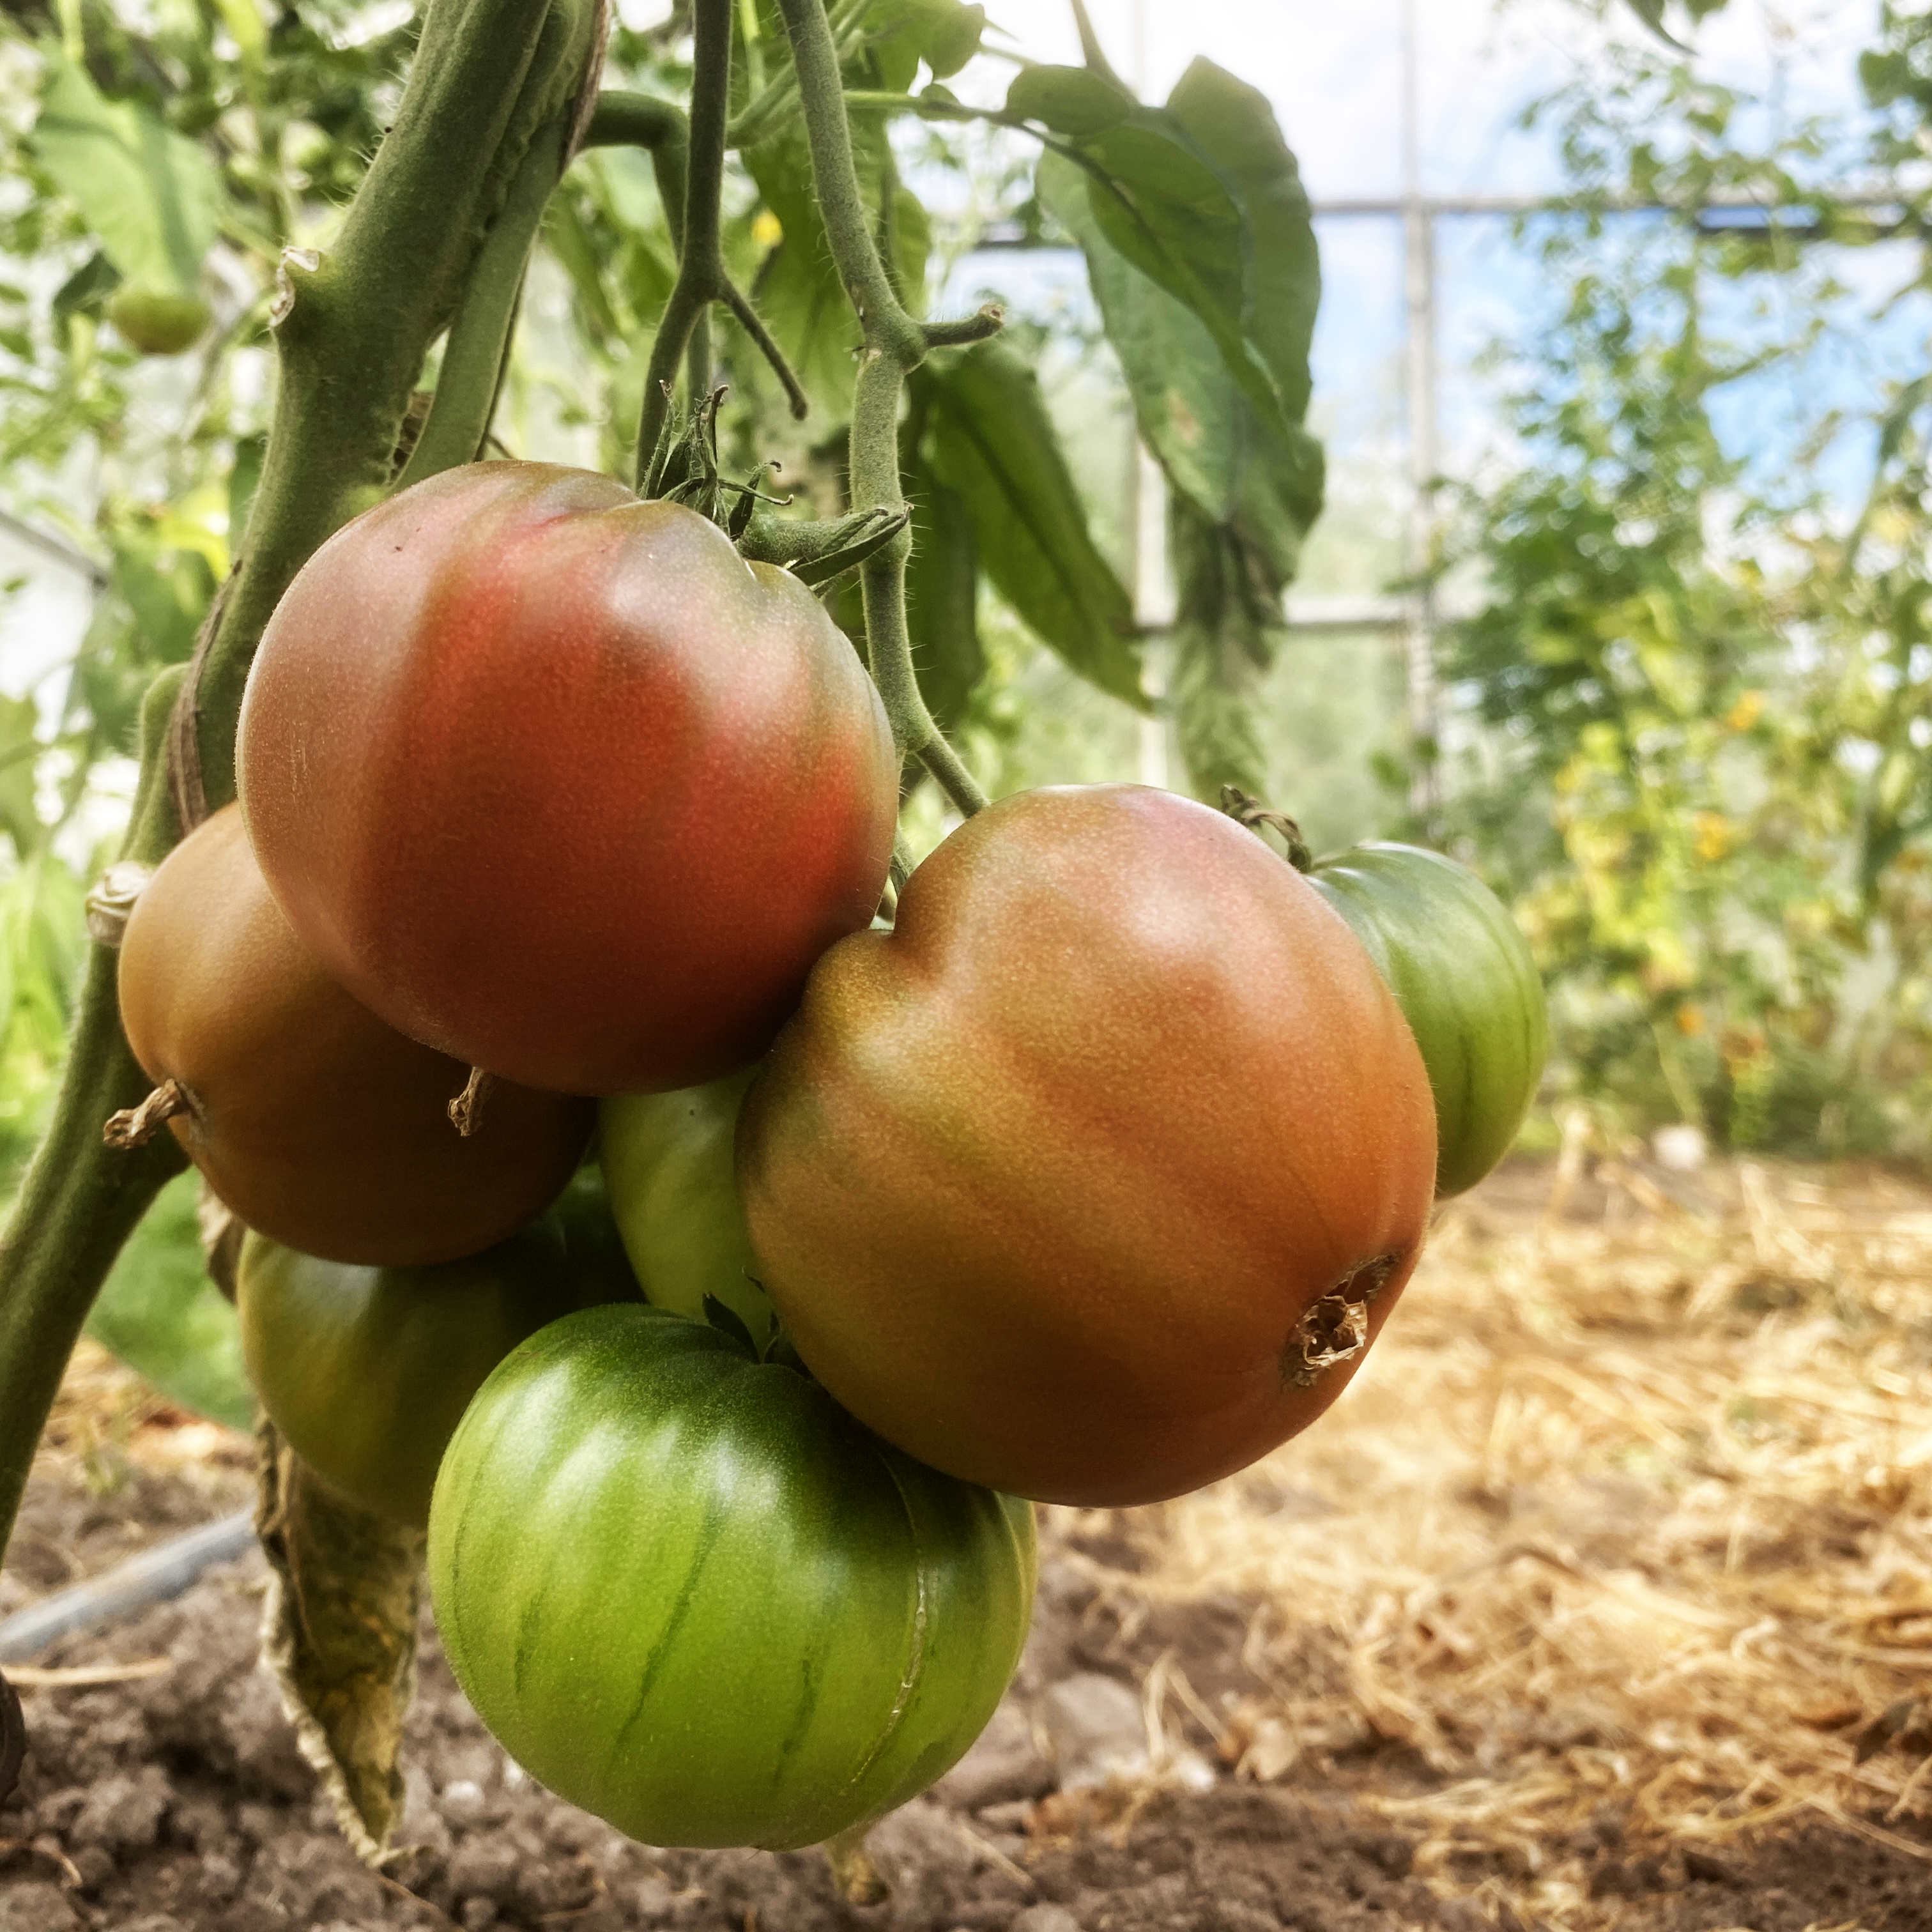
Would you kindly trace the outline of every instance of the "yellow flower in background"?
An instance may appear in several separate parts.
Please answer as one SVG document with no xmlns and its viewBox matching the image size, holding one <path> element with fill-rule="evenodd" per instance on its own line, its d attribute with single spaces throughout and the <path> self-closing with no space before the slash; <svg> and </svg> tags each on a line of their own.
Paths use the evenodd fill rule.
<svg viewBox="0 0 1932 1932">
<path fill-rule="evenodd" d="M 1694 818 L 1695 851 L 1700 860 L 1714 862 L 1726 856 L 1737 842 L 1736 827 L 1723 814 L 1706 812 L 1696 814 Z"/>
<path fill-rule="evenodd" d="M 769 248 L 776 245 L 784 238 L 782 225 L 775 214 L 768 208 L 760 210 L 753 219 L 751 232 L 754 242 L 761 248 Z"/>
<path fill-rule="evenodd" d="M 1765 706 L 1765 695 L 1761 691 L 1750 690 L 1742 694 L 1725 719 L 1727 728 L 1736 733 L 1749 730 L 1762 715 Z"/>
</svg>

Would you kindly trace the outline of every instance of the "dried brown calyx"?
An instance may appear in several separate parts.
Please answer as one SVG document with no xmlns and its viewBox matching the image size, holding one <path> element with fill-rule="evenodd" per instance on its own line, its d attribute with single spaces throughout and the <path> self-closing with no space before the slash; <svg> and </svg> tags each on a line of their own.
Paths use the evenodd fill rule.
<svg viewBox="0 0 1932 1932">
<path fill-rule="evenodd" d="M 1368 1314 L 1373 1300 L 1394 1271 L 1400 1257 L 1384 1255 L 1364 1265 L 1307 1308 L 1289 1336 L 1280 1358 L 1283 1384 L 1303 1388 L 1313 1386 L 1327 1371 L 1357 1358 L 1368 1346 Z"/>
</svg>

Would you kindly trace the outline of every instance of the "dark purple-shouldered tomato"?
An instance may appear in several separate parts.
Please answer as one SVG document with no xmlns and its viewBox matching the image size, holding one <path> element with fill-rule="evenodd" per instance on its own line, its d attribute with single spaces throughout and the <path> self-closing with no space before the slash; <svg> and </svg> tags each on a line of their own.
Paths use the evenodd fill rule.
<svg viewBox="0 0 1932 1932">
<path fill-rule="evenodd" d="M 438 1463 L 467 1405 L 491 1371 L 518 1345 L 555 1318 L 626 1291 L 627 1286 L 572 1266 L 563 1228 L 553 1214 L 477 1256 L 428 1267 L 378 1268 L 335 1263 L 298 1252 L 251 1232 L 244 1238 L 236 1272 L 236 1298 L 244 1364 L 264 1408 L 291 1448 L 331 1486 L 365 1508 L 418 1528 L 426 1524 Z"/>
<path fill-rule="evenodd" d="M 710 520 L 674 502 L 640 501 L 608 477 L 536 463 L 499 462 L 454 468 L 382 502 L 335 533 L 302 567 L 268 623 L 244 695 L 237 750 L 241 800 L 263 872 L 298 934 L 350 990 L 403 1032 L 504 1077 L 563 1091 L 608 1094 L 692 1086 L 750 1063 L 788 1015 L 818 952 L 870 918 L 882 890 L 895 834 L 898 764 L 882 705 L 854 651 L 803 584 L 782 568 L 746 562 Z"/>
<path fill-rule="evenodd" d="M 169 854 L 142 891 L 126 926 L 118 961 L 119 1011 L 130 1047 L 150 1078 L 179 1082 L 185 1106 L 167 1124 L 218 1196 L 248 1226 L 303 1252 L 349 1262 L 411 1264 L 454 1259 L 500 1240 L 544 1209 L 572 1177 L 594 1124 L 590 1102 L 500 1083 L 487 1096 L 477 1132 L 466 1139 L 451 1124 L 446 1108 L 466 1084 L 466 1067 L 396 1032 L 340 988 L 297 939 L 263 884 L 236 807 L 218 812 Z"/>
<path fill-rule="evenodd" d="M 906 1802 L 958 1760 L 990 1718 L 1014 1671 L 1027 1632 L 1036 1565 L 1030 1507 L 927 1469 L 866 1432 L 806 1376 L 669 1311 L 634 1305 L 591 1310 L 554 1323 L 510 1354 L 478 1393 L 445 1455 L 430 1514 L 428 1557 L 432 1601 L 446 1655 L 472 1704 L 512 1756 L 548 1789 L 643 1841 L 658 1845 L 796 1846 L 823 1840 Z"/>
<path fill-rule="evenodd" d="M 1001 800 L 954 832 L 911 875 L 891 933 L 858 933 L 826 953 L 743 1106 L 737 1164 L 761 1279 L 801 1357 L 837 1398 L 888 1440 L 952 1474 L 1049 1501 L 1113 1505 L 1166 1497 L 1237 1469 L 1316 1419 L 1346 1384 L 1412 1272 L 1434 1192 L 1435 1124 L 1425 1070 L 1400 1009 L 1347 926 L 1294 870 L 1229 818 L 1169 793 L 1118 785 L 1045 789 Z"/>
<path fill-rule="evenodd" d="M 1543 988 L 1527 944 L 1504 905 L 1474 874 L 1443 854 L 1405 844 L 1376 842 L 1322 859 L 1307 875 L 1310 883 L 1347 921 L 1392 988 L 1414 1032 L 1431 1082 L 1438 1128 L 1437 1194 L 1443 1198 L 1465 1191 L 1488 1173 L 1511 1146 L 1534 1095 L 1548 1053 L 1548 1025 Z"/>
</svg>

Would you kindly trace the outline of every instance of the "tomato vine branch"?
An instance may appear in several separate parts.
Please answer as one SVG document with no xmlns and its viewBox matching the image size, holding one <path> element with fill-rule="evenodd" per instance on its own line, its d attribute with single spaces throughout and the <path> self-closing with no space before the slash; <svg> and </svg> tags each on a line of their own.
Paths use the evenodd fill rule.
<svg viewBox="0 0 1932 1932">
<path fill-rule="evenodd" d="M 898 418 L 906 378 L 932 348 L 988 339 L 1003 326 L 1001 312 L 990 307 L 961 322 L 922 326 L 900 302 L 878 249 L 855 167 L 837 43 L 823 0 L 778 0 L 794 56 L 817 195 L 832 260 L 862 323 L 864 344 L 855 388 L 850 440 L 850 487 L 854 510 L 907 511 L 899 466 Z M 906 613 L 906 574 L 910 535 L 903 530 L 866 561 L 861 575 L 870 665 L 902 755 L 917 758 L 958 809 L 969 816 L 987 803 L 985 794 L 935 723 L 916 683 Z"/>
<path fill-rule="evenodd" d="M 669 386 L 679 363 L 693 350 L 689 377 L 694 406 L 710 388 L 709 340 L 701 337 L 712 304 L 721 302 L 730 308 L 779 379 L 795 419 L 806 416 L 809 405 L 797 376 L 746 297 L 733 284 L 724 262 L 721 234 L 721 209 L 728 116 L 734 0 L 698 0 L 694 10 L 694 67 L 682 220 L 673 229 L 680 255 L 678 273 L 658 325 L 646 376 L 635 471 L 641 485 L 658 447 L 670 406 Z"/>
</svg>

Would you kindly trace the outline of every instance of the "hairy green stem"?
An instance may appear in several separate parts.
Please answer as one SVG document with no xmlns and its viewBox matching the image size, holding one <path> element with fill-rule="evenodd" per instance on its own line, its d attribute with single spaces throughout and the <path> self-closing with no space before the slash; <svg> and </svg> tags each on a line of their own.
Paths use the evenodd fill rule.
<svg viewBox="0 0 1932 1932">
<path fill-rule="evenodd" d="M 428 346 L 454 315 L 477 254 L 504 205 L 529 146 L 546 123 L 571 116 L 599 17 L 598 0 L 556 0 L 546 9 L 525 0 L 438 0 L 430 9 L 396 116 L 331 250 L 285 254 L 272 320 L 280 372 L 280 394 L 260 486 L 230 595 L 201 668 L 196 693 L 200 757 L 208 805 L 217 808 L 233 796 L 233 726 L 247 671 L 263 626 L 297 568 L 334 530 L 387 493 L 398 434 Z"/>
<path fill-rule="evenodd" d="M 853 509 L 906 510 L 899 464 L 898 418 L 906 377 L 934 344 L 984 339 L 1001 326 L 999 312 L 990 309 L 964 322 L 922 327 L 901 302 L 875 241 L 854 163 L 837 44 L 822 0 L 778 0 L 794 56 L 818 198 L 833 261 L 862 325 L 865 342 L 855 388 L 848 461 Z M 934 723 L 917 685 L 906 614 L 905 579 L 911 538 L 903 530 L 865 564 L 861 576 L 869 663 L 902 754 L 916 755 L 960 812 L 970 816 L 986 804 L 986 795 Z"/>
<path fill-rule="evenodd" d="M 164 1132 L 139 1150 L 112 1153 L 102 1145 L 102 1126 L 110 1113 L 138 1105 L 152 1086 L 128 1048 L 118 1017 L 116 952 L 92 944 L 76 1008 L 73 1045 L 53 1119 L 28 1170 L 0 1249 L 0 1548 L 14 1519 L 39 1436 L 86 1316 L 115 1256 L 164 1184 L 187 1165 L 176 1141 Z M 157 863 L 179 836 L 164 753 L 170 714 L 185 671 L 177 665 L 158 679 L 142 707 L 143 770 L 132 823 L 120 856 L 147 864 Z"/>
<path fill-rule="evenodd" d="M 694 67 L 682 220 L 672 228 L 680 256 L 678 273 L 659 323 L 646 374 L 635 469 L 640 488 L 648 475 L 671 406 L 669 389 L 680 361 L 687 361 L 691 404 L 696 408 L 710 389 L 712 362 L 708 312 L 712 303 L 725 302 L 746 322 L 748 334 L 784 386 L 794 417 L 802 419 L 809 407 L 802 387 L 774 339 L 756 320 L 747 298 L 734 286 L 727 272 L 722 248 L 721 212 L 730 93 L 734 0 L 697 0 L 694 12 Z"/>
<path fill-rule="evenodd" d="M 458 315 L 450 328 L 430 412 L 395 488 L 400 490 L 446 470 L 475 460 L 488 435 L 506 365 L 528 262 L 549 200 L 563 170 L 568 129 L 561 121 L 549 123 L 533 140 L 512 185 L 508 201 L 478 254 Z"/>
<path fill-rule="evenodd" d="M 324 538 L 387 489 L 401 425 L 430 344 L 453 316 L 532 144 L 546 127 L 572 124 L 602 31 L 602 0 L 432 0 L 394 120 L 329 251 L 286 255 L 273 315 L 281 379 L 263 474 L 234 572 L 212 614 L 184 688 L 180 671 L 163 674 L 144 712 L 144 754 L 128 854 L 155 860 L 179 834 L 172 778 L 191 765 L 196 805 L 218 808 L 234 796 L 234 730 L 247 672 L 264 625 L 295 573 Z M 76 1006 L 61 1094 L 0 1243 L 0 1551 L 9 1537 L 30 1459 L 76 1336 L 116 1254 L 164 1180 L 182 1164 L 172 1136 L 131 1152 L 104 1146 L 100 1129 L 109 1114 L 139 1103 L 148 1088 L 118 1024 L 114 954 L 95 946 Z M 164 728 L 178 692 L 182 699 L 178 736 Z"/>
</svg>

